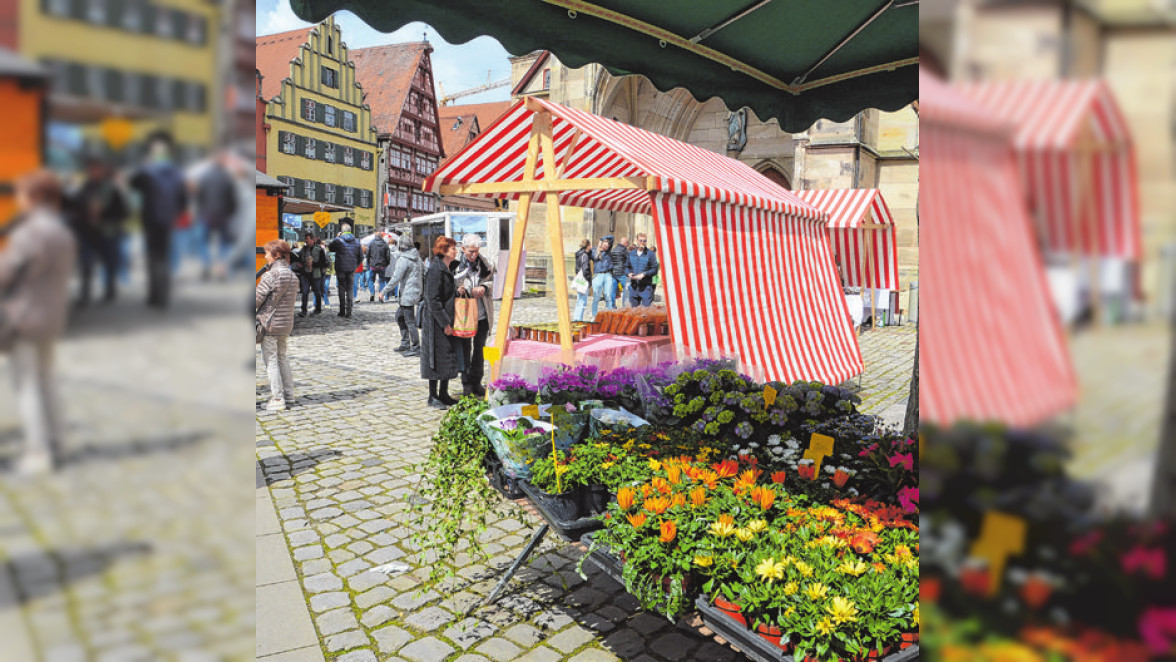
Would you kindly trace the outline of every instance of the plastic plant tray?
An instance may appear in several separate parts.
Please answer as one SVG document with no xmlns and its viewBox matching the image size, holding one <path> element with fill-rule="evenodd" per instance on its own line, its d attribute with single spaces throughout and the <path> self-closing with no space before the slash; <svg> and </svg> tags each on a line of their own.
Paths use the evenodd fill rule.
<svg viewBox="0 0 1176 662">
<path fill-rule="evenodd" d="M 759 636 L 751 629 L 736 622 L 712 605 L 704 594 L 697 599 L 695 605 L 706 626 L 736 647 L 751 659 L 760 662 L 797 662 L 794 657 L 785 653 Z M 895 652 L 883 658 L 880 662 L 909 662 L 919 659 L 919 648 L 917 644 L 909 648 Z"/>
<path fill-rule="evenodd" d="M 530 503 L 555 533 L 567 540 L 573 542 L 578 542 L 585 533 L 603 528 L 603 522 L 596 516 L 584 517 L 571 521 L 564 521 L 556 518 L 543 507 L 534 487 L 525 481 L 519 481 L 518 485 Z"/>
<path fill-rule="evenodd" d="M 600 568 L 607 575 L 623 586 L 624 584 L 622 573 L 621 561 L 613 555 L 605 548 L 598 548 L 591 551 L 588 556 L 588 560 Z M 593 541 L 593 533 L 586 533 L 581 537 L 581 542 L 591 549 Z"/>
</svg>

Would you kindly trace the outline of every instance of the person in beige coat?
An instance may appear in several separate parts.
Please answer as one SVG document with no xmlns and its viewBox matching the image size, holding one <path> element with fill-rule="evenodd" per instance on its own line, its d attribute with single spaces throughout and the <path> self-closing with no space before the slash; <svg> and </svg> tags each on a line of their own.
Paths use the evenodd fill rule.
<svg viewBox="0 0 1176 662">
<path fill-rule="evenodd" d="M 0 258 L 0 343 L 11 348 L 15 389 L 25 434 L 25 449 L 12 468 L 19 474 L 30 474 L 50 471 L 62 461 L 64 427 L 53 370 L 54 346 L 65 330 L 68 315 L 70 279 L 75 268 L 77 248 L 75 239 L 61 215 L 62 187 L 56 176 L 46 170 L 25 175 L 16 184 L 16 202 L 21 213 Z"/>
<path fill-rule="evenodd" d="M 271 386 L 271 398 L 265 407 L 269 411 L 285 410 L 287 402 L 294 400 L 293 381 L 287 354 L 287 342 L 294 326 L 295 305 L 299 290 L 299 279 L 290 268 L 291 249 L 288 243 L 282 240 L 271 240 L 264 247 L 268 269 L 261 278 L 255 290 L 255 305 L 256 317 L 266 332 L 261 342 L 262 356 Z"/>
</svg>

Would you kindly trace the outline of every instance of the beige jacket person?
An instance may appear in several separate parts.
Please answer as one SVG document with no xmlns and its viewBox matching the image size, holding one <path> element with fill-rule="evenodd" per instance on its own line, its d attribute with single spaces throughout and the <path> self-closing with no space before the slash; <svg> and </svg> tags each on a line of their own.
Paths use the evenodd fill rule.
<svg viewBox="0 0 1176 662">
<path fill-rule="evenodd" d="M 43 341 L 58 338 L 64 333 L 68 318 L 70 282 L 76 264 L 77 246 L 73 235 L 58 212 L 45 208 L 33 208 L 17 225 L 8 238 L 8 243 L 0 253 L 0 313 L 13 324 L 17 340 Z"/>
</svg>

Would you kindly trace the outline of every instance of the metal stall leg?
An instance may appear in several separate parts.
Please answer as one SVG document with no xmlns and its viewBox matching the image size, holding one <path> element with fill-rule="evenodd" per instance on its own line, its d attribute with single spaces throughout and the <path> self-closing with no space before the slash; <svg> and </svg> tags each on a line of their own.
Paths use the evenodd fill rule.
<svg viewBox="0 0 1176 662">
<path fill-rule="evenodd" d="M 501 578 L 498 583 L 486 599 L 482 602 L 482 606 L 492 604 L 516 572 L 537 547 L 549 530 L 549 525 L 545 523 L 533 534 L 531 539 L 519 555 Z"/>
</svg>

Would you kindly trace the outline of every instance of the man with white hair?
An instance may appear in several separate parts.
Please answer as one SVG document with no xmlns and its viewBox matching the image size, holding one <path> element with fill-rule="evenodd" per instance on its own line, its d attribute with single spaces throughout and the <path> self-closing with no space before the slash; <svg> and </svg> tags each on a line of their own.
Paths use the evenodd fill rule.
<svg viewBox="0 0 1176 662">
<path fill-rule="evenodd" d="M 484 361 L 483 350 L 489 329 L 493 324 L 493 280 L 495 269 L 485 257 L 480 254 L 482 243 L 478 235 L 469 233 L 464 236 L 459 256 L 452 265 L 458 295 L 472 297 L 478 299 L 478 328 L 474 338 L 460 339 L 465 358 L 466 371 L 462 374 L 463 396 L 472 395 L 482 397 L 486 393 L 481 383 L 484 375 Z"/>
</svg>

